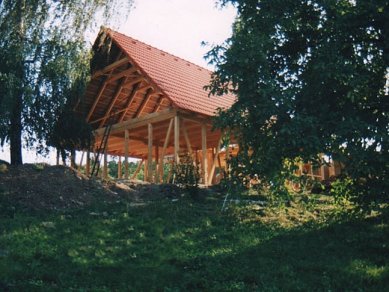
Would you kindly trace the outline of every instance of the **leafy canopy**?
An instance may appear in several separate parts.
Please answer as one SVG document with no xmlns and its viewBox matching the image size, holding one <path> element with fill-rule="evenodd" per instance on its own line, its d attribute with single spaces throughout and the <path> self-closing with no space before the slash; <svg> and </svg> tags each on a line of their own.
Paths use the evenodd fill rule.
<svg viewBox="0 0 389 292">
<path fill-rule="evenodd" d="M 133 0 L 71 0 L 67 1 L 49 0 L 27 0 L 15 1 L 5 0 L 0 2 L 0 141 L 2 145 L 9 140 L 11 144 L 11 161 L 12 159 L 12 149 L 20 150 L 22 134 L 25 138 L 25 142 L 30 146 L 35 142 L 41 145 L 50 138 L 53 128 L 65 105 L 70 106 L 73 100 L 81 95 L 83 87 L 89 73 L 89 53 L 86 49 L 86 34 L 94 31 L 98 25 L 116 22 L 123 14 L 127 14 L 132 4 Z"/>
<path fill-rule="evenodd" d="M 232 160 L 235 174 L 240 177 L 256 173 L 266 185 L 282 187 L 293 166 L 295 159 L 323 162 L 317 155 L 323 154 L 344 164 L 344 173 L 352 178 L 359 199 L 385 199 L 388 183 L 389 104 L 388 100 L 389 48 L 389 36 L 387 27 L 389 12 L 387 1 L 317 0 L 222 0 L 221 5 L 232 3 L 237 7 L 238 16 L 235 22 L 233 35 L 222 45 L 213 48 L 208 54 L 209 61 L 217 66 L 210 87 L 212 94 L 221 94 L 229 90 L 237 94 L 238 100 L 229 110 L 219 113 L 218 127 L 229 128 L 238 139 L 241 151 L 236 159 Z"/>
</svg>

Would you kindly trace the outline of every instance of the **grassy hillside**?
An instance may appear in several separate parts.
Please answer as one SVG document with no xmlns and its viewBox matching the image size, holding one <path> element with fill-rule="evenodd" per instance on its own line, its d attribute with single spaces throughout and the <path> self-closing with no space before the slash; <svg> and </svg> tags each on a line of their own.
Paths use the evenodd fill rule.
<svg viewBox="0 0 389 292">
<path fill-rule="evenodd" d="M 227 210 L 221 211 L 223 194 L 209 194 L 199 201 L 179 194 L 173 199 L 166 195 L 154 196 L 152 200 L 132 201 L 123 197 L 103 202 L 97 194 L 93 203 L 79 207 L 55 210 L 34 210 L 14 205 L 8 193 L 3 188 L 0 197 L 0 290 L 25 291 L 75 290 L 80 291 L 154 291 L 257 291 L 301 290 L 338 291 L 389 291 L 389 217 L 386 209 L 366 216 L 348 216 L 333 205 L 330 197 L 314 196 L 308 201 L 293 202 L 290 207 L 262 207 L 254 201 L 260 198 L 252 197 L 228 204 Z"/>
</svg>

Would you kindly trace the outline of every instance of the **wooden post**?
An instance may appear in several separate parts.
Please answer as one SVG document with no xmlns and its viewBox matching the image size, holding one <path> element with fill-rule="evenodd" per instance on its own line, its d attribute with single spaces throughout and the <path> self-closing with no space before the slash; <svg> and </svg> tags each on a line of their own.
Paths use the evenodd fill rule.
<svg viewBox="0 0 389 292">
<path fill-rule="evenodd" d="M 191 144 L 189 138 L 186 127 L 185 126 L 184 120 L 183 119 L 181 124 L 183 132 L 187 147 L 189 154 L 192 156 L 193 151 L 192 150 Z"/>
<path fill-rule="evenodd" d="M 107 155 L 107 151 L 105 148 L 104 154 L 104 158 L 103 173 L 103 178 L 106 179 L 107 179 L 108 175 L 108 163 L 107 159 L 108 159 Z"/>
<path fill-rule="evenodd" d="M 86 164 L 86 168 L 85 172 L 88 177 L 90 174 L 90 149 L 87 150 Z"/>
<path fill-rule="evenodd" d="M 143 158 L 139 163 L 137 167 L 137 168 L 134 173 L 131 177 L 131 179 L 135 179 L 141 168 L 144 161 Z"/>
<path fill-rule="evenodd" d="M 122 164 L 121 157 L 119 154 L 118 167 L 118 172 L 117 176 L 118 174 L 118 179 L 121 179 L 122 177 Z"/>
<path fill-rule="evenodd" d="M 58 148 L 56 150 L 56 165 L 59 165 L 60 156 L 60 152 Z"/>
<path fill-rule="evenodd" d="M 220 145 L 222 140 L 223 134 L 224 133 L 222 133 L 218 141 L 218 142 L 215 154 L 214 155 L 213 161 L 209 175 L 208 182 L 208 184 L 212 184 L 212 180 L 213 180 L 214 173 L 216 166 L 216 164 L 219 158 L 220 148 L 221 150 L 221 145 Z"/>
<path fill-rule="evenodd" d="M 125 160 L 124 158 L 125 166 L 125 179 L 128 179 L 129 175 L 128 157 L 129 153 L 129 131 L 127 130 L 125 130 L 125 139 L 124 148 Z"/>
<path fill-rule="evenodd" d="M 179 117 L 176 115 L 174 118 L 174 163 L 177 164 L 179 163 Z"/>
<path fill-rule="evenodd" d="M 159 147 L 157 144 L 155 147 L 155 178 L 154 182 L 156 183 L 160 183 L 158 176 L 159 170 Z"/>
<path fill-rule="evenodd" d="M 206 125 L 204 122 L 201 127 L 202 145 L 202 170 L 203 182 L 207 187 L 208 183 L 208 177 L 207 170 L 208 172 L 207 151 L 206 132 Z"/>
<path fill-rule="evenodd" d="M 148 176 L 148 161 L 146 158 L 144 166 L 144 174 L 143 181 L 145 181 L 146 183 Z"/>
<path fill-rule="evenodd" d="M 148 147 L 147 172 L 147 180 L 148 182 L 152 182 L 152 169 L 153 157 L 152 153 L 153 143 L 153 127 L 151 123 L 149 123 L 148 126 Z"/>
<path fill-rule="evenodd" d="M 163 181 L 163 169 L 164 171 L 163 160 L 165 155 L 166 149 L 168 145 L 170 137 L 171 130 L 173 126 L 174 119 L 171 119 L 169 125 L 167 132 L 162 150 L 162 153 L 160 157 L 159 170 L 159 174 L 157 178 L 157 180 L 158 180 L 160 176 Z"/>
</svg>

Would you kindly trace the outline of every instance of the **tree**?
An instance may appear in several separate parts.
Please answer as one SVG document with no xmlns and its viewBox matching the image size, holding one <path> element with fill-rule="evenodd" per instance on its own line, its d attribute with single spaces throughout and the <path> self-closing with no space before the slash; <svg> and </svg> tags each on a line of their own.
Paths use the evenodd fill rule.
<svg viewBox="0 0 389 292">
<path fill-rule="evenodd" d="M 387 200 L 388 180 L 389 109 L 388 94 L 389 50 L 389 36 L 387 27 L 389 12 L 387 1 L 321 0 L 222 0 L 221 5 L 232 3 L 237 7 L 238 15 L 233 28 L 233 35 L 222 45 L 213 48 L 208 54 L 209 61 L 217 66 L 209 87 L 212 94 L 222 94 L 227 91 L 233 91 L 239 99 L 228 111 L 221 111 L 217 122 L 219 127 L 230 129 L 240 142 L 240 153 L 232 162 L 237 175 L 258 174 L 263 182 L 270 186 L 278 186 L 278 191 L 282 188 L 295 160 L 324 162 L 317 156 L 321 154 L 343 163 L 345 175 L 352 179 L 357 200 Z"/>
<path fill-rule="evenodd" d="M 35 143 L 42 145 L 48 139 L 52 129 L 47 126 L 53 126 L 68 99 L 66 94 L 76 81 L 80 79 L 84 71 L 87 58 L 84 52 L 86 44 L 85 37 L 86 33 L 96 27 L 98 18 L 106 21 L 117 18 L 122 11 L 128 13 L 132 0 L 81 0 L 58 1 L 46 0 L 14 1 L 6 0 L 0 2 L 0 143 L 10 142 L 11 164 L 22 164 L 22 136 L 28 147 Z"/>
</svg>

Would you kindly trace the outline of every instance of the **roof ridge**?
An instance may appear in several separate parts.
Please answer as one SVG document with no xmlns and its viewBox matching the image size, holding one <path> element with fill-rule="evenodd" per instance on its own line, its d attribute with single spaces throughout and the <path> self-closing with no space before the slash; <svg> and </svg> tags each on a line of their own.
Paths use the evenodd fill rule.
<svg viewBox="0 0 389 292">
<path fill-rule="evenodd" d="M 125 37 L 142 44 L 146 46 L 150 47 L 163 53 L 167 55 L 169 55 L 184 62 L 188 63 L 198 68 L 209 72 L 209 73 L 213 73 L 214 72 L 210 70 L 195 63 L 182 58 L 182 57 L 177 56 L 158 48 L 154 46 L 139 40 L 129 36 L 125 34 L 114 30 L 109 28 L 107 28 L 110 34 L 112 31 L 113 35 L 112 35 L 114 38 L 114 34 L 119 34 Z"/>
</svg>

